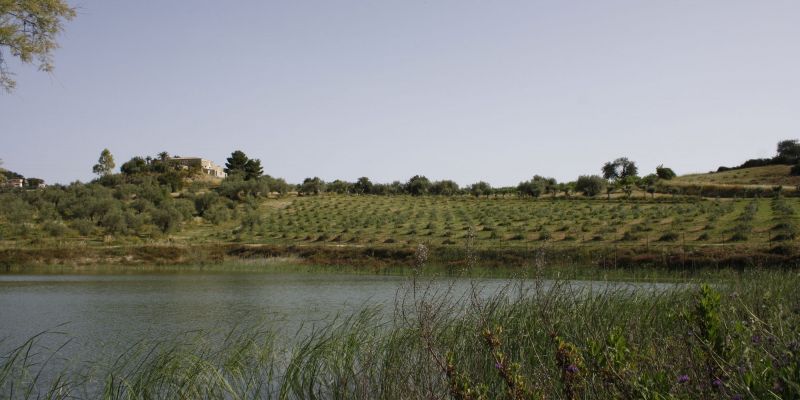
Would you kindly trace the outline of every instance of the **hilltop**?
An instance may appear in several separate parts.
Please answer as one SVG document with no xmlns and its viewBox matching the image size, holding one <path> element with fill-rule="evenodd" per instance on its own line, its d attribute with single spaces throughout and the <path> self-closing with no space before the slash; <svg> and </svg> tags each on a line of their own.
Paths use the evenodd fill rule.
<svg viewBox="0 0 800 400">
<path fill-rule="evenodd" d="M 793 176 L 790 172 L 793 166 L 789 165 L 769 165 L 765 166 L 727 170 L 716 172 L 688 174 L 677 177 L 664 183 L 668 185 L 678 186 L 695 185 L 725 185 L 755 188 L 770 189 L 775 186 L 783 186 L 783 190 L 792 189 L 800 185 L 800 176 Z"/>
</svg>

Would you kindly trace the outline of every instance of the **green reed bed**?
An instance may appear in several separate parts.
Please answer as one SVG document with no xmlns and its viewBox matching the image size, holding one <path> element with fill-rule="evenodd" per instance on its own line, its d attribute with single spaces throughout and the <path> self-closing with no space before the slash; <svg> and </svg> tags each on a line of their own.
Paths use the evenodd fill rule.
<svg viewBox="0 0 800 400">
<path fill-rule="evenodd" d="M 109 361 L 79 365 L 63 371 L 48 371 L 58 348 L 42 349 L 35 338 L 0 359 L 0 398 L 107 398 L 111 399 L 242 398 L 355 398 L 408 399 L 427 398 L 484 399 L 697 399 L 792 399 L 800 397 L 800 276 L 795 272 L 750 270 L 707 285 L 701 282 L 646 289 L 621 286 L 598 287 L 544 279 L 511 280 L 501 292 L 484 293 L 477 279 L 470 291 L 455 291 L 417 275 L 409 277 L 390 310 L 371 308 L 333 320 L 329 325 L 307 332 L 289 345 L 278 345 L 274 333 L 240 327 L 224 334 L 193 333 L 152 343 L 133 343 L 130 350 Z M 426 269 L 419 262 L 417 271 Z"/>
</svg>

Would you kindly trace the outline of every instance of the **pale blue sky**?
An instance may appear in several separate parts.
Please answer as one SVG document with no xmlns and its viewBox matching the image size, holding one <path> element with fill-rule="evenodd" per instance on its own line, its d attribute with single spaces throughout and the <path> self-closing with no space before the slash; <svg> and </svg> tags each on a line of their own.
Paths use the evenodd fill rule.
<svg viewBox="0 0 800 400">
<path fill-rule="evenodd" d="M 236 148 L 262 160 L 266 173 L 297 182 L 308 176 L 352 180 L 365 175 L 378 182 L 403 181 L 416 174 L 468 184 L 483 179 L 497 186 L 512 185 L 537 173 L 569 181 L 581 174 L 598 173 L 603 162 L 624 155 L 638 162 L 644 174 L 663 163 L 681 173 L 706 171 L 754 157 L 772 156 L 777 140 L 800 136 L 800 1 L 588 1 L 230 1 L 67 1 L 79 7 L 78 17 L 66 25 L 53 76 L 11 62 L 19 84 L 13 95 L 0 94 L 0 155 L 7 168 L 54 183 L 92 179 L 91 168 L 105 146 L 111 150 L 119 165 L 130 157 L 166 151 L 183 156 L 201 156 L 221 163 Z"/>
</svg>

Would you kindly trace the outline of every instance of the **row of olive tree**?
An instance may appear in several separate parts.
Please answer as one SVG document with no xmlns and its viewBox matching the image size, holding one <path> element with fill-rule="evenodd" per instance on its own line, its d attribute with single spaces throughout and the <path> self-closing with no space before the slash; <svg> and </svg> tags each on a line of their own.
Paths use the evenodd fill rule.
<svg viewBox="0 0 800 400">
<path fill-rule="evenodd" d="M 427 177 L 420 175 L 413 176 L 406 182 L 395 181 L 388 184 L 374 183 L 367 177 L 361 177 L 353 183 L 338 179 L 328 183 L 318 177 L 307 178 L 295 188 L 300 195 L 317 195 L 322 193 L 392 195 L 410 195 L 414 196 L 431 195 L 451 196 L 462 195 L 482 196 L 499 195 L 514 195 L 534 198 L 546 195 L 555 196 L 563 194 L 566 198 L 577 192 L 591 198 L 605 192 L 610 196 L 614 191 L 621 190 L 630 195 L 635 187 L 654 194 L 656 183 L 660 180 L 668 180 L 677 176 L 672 170 L 661 165 L 656 168 L 656 172 L 643 177 L 638 177 L 638 168 L 634 161 L 622 157 L 605 164 L 602 168 L 603 176 L 593 175 L 580 176 L 576 181 L 559 183 L 555 178 L 536 175 L 531 179 L 520 183 L 515 187 L 493 188 L 489 183 L 482 181 L 463 187 L 451 180 L 430 181 Z"/>
</svg>

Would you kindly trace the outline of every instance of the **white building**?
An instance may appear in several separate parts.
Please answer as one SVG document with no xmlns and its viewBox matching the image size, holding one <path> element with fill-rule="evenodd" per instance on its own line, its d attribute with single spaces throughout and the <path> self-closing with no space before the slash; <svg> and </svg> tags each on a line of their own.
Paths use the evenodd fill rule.
<svg viewBox="0 0 800 400">
<path fill-rule="evenodd" d="M 181 165 L 187 168 L 194 168 L 199 167 L 203 174 L 212 177 L 223 178 L 227 176 L 222 167 L 209 160 L 196 157 L 173 157 L 167 160 L 169 163 Z"/>
</svg>

